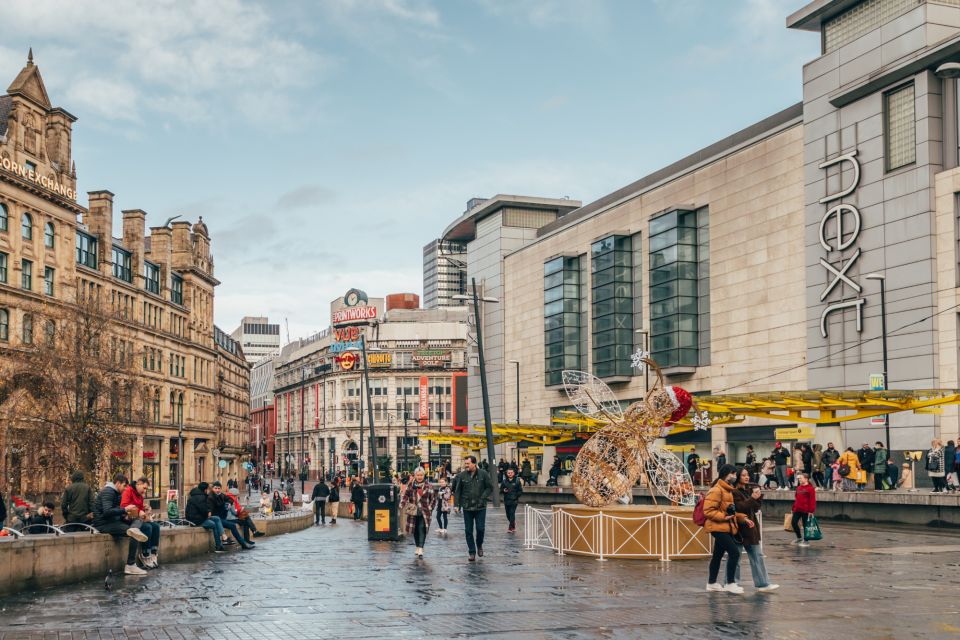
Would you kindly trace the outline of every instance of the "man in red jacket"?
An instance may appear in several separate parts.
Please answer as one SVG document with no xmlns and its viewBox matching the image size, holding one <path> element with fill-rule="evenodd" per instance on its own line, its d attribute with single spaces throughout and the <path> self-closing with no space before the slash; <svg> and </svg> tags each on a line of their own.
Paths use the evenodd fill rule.
<svg viewBox="0 0 960 640">
<path fill-rule="evenodd" d="M 791 521 L 792 527 L 796 537 L 794 544 L 805 547 L 809 546 L 805 536 L 808 517 L 814 513 L 816 508 L 816 490 L 810 482 L 809 475 L 801 472 L 798 476 L 798 485 L 796 491 L 795 501 L 792 508 L 793 513 Z M 802 528 L 797 525 L 802 522 Z"/>
<path fill-rule="evenodd" d="M 150 521 L 151 509 L 144 501 L 144 496 L 149 487 L 149 480 L 141 476 L 136 482 L 129 485 L 124 489 L 121 499 L 121 507 L 126 508 L 131 505 L 137 508 L 136 518 L 144 522 L 139 528 L 148 539 L 140 544 L 140 552 L 137 557 L 145 569 L 154 569 L 158 567 L 158 561 L 157 556 L 160 538 L 160 524 Z"/>
</svg>

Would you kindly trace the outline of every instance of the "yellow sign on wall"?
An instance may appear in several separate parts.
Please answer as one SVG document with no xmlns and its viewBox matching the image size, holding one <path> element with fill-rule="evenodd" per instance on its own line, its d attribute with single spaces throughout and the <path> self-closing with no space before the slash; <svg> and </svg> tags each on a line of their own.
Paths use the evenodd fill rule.
<svg viewBox="0 0 960 640">
<path fill-rule="evenodd" d="M 814 437 L 815 427 L 811 426 L 797 426 L 799 427 L 781 428 L 775 429 L 775 436 L 777 440 L 802 440 L 811 439 Z"/>
<path fill-rule="evenodd" d="M 532 446 L 531 447 L 527 447 L 525 451 L 529 455 L 537 454 L 538 455 L 543 454 L 543 446 Z"/>
<path fill-rule="evenodd" d="M 390 514 L 389 510 L 383 509 L 379 509 L 374 511 L 375 520 L 374 521 L 375 531 L 379 533 L 389 533 L 391 529 L 390 522 Z"/>
</svg>

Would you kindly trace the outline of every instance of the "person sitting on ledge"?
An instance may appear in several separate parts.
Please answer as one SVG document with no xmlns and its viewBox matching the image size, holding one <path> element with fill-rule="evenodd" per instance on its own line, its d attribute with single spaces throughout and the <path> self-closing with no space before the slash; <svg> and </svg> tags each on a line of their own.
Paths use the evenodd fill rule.
<svg viewBox="0 0 960 640">
<path fill-rule="evenodd" d="M 151 509 L 144 501 L 144 496 L 149 486 L 149 480 L 145 477 L 140 477 L 135 483 L 127 486 L 123 492 L 121 500 L 121 507 L 126 508 L 131 505 L 137 508 L 136 517 L 144 521 L 140 529 L 147 537 L 147 541 L 142 543 L 139 559 L 145 569 L 154 569 L 158 567 L 158 559 L 157 555 L 160 539 L 160 524 L 149 521 Z"/>
<path fill-rule="evenodd" d="M 223 533 L 223 526 L 219 518 L 211 514 L 208 498 L 209 484 L 205 482 L 200 482 L 197 487 L 193 488 L 190 492 L 185 509 L 185 516 L 187 520 L 196 526 L 200 526 L 211 531 L 215 545 L 214 553 L 223 553 L 224 549 L 221 537 Z"/>
<path fill-rule="evenodd" d="M 222 485 L 219 481 L 215 481 L 211 487 L 211 491 L 208 495 L 208 501 L 211 514 L 219 518 L 221 522 L 223 529 L 230 531 L 236 542 L 240 544 L 243 549 L 251 549 L 253 546 L 250 541 L 243 537 L 240 532 L 237 524 L 237 520 L 229 518 L 229 513 L 228 504 L 232 505 L 232 502 L 222 493 Z M 234 544 L 228 541 L 227 544 Z"/>
<path fill-rule="evenodd" d="M 40 506 L 32 516 L 27 519 L 23 533 L 28 534 L 41 534 L 52 533 L 50 528 L 53 524 L 54 503 L 50 502 L 46 502 Z"/>
<path fill-rule="evenodd" d="M 124 574 L 129 575 L 145 575 L 146 571 L 137 566 L 136 562 L 139 543 L 146 542 L 148 538 L 140 529 L 141 521 L 136 519 L 137 509 L 133 504 L 125 508 L 121 507 L 122 494 L 128 483 L 127 477 L 123 473 L 118 473 L 113 476 L 113 483 L 107 482 L 95 499 L 92 524 L 99 532 L 109 534 L 116 539 L 125 536 L 130 537 Z"/>
</svg>

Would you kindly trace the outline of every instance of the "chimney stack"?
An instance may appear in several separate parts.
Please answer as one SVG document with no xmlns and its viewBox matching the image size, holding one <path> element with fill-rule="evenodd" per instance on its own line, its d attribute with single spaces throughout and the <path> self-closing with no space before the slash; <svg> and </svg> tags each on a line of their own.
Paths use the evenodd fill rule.
<svg viewBox="0 0 960 640">
<path fill-rule="evenodd" d="M 88 210 L 82 220 L 87 226 L 91 235 L 97 238 L 98 248 L 97 252 L 98 266 L 101 271 L 108 272 L 112 269 L 112 225 L 113 203 L 114 194 L 106 190 L 88 192 Z"/>
<path fill-rule="evenodd" d="M 144 238 L 146 213 L 142 209 L 123 210 L 123 246 L 131 252 L 131 269 L 135 284 L 142 273 L 142 269 L 145 246 Z"/>
</svg>

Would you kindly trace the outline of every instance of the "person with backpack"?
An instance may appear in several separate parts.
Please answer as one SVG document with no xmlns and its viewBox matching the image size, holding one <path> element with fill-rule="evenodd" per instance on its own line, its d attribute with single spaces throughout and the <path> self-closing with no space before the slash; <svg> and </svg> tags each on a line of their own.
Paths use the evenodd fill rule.
<svg viewBox="0 0 960 640">
<path fill-rule="evenodd" d="M 755 525 L 744 513 L 737 513 L 733 493 L 738 471 L 734 466 L 727 464 L 719 468 L 718 476 L 702 501 L 702 515 L 704 529 L 709 532 L 714 541 L 712 557 L 709 565 L 708 582 L 705 589 L 710 592 L 722 591 L 741 595 L 744 591 L 736 582 L 736 574 L 739 562 L 740 551 L 735 538 L 741 526 L 752 529 Z M 726 585 L 721 585 L 717 581 L 723 555 L 727 555 L 726 576 Z"/>
<path fill-rule="evenodd" d="M 759 486 L 751 482 L 749 469 L 745 467 L 738 470 L 737 481 L 733 495 L 737 512 L 745 515 L 757 526 L 751 527 L 739 527 L 740 539 L 737 545 L 747 553 L 755 586 L 759 592 L 770 592 L 778 589 L 779 585 L 770 582 L 767 574 L 761 549 L 761 531 L 758 515 L 761 509 L 762 499 L 762 492 Z M 739 584 L 739 565 L 736 578 Z"/>
</svg>

